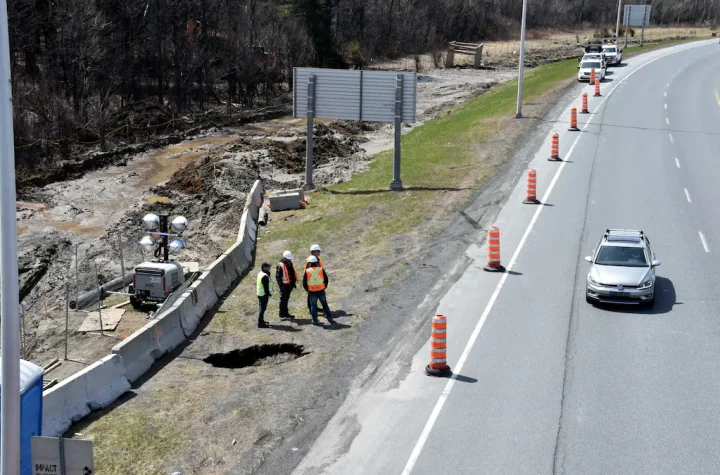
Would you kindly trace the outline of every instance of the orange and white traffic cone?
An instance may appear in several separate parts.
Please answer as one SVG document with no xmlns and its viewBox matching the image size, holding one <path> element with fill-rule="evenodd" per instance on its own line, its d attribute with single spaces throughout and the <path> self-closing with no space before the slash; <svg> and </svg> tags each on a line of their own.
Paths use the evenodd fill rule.
<svg viewBox="0 0 720 475">
<path fill-rule="evenodd" d="M 578 131 L 580 130 L 577 125 L 577 111 L 576 107 L 571 109 L 570 118 L 570 126 L 568 130 L 571 131 Z"/>
<path fill-rule="evenodd" d="M 489 272 L 504 272 L 505 268 L 501 265 L 500 252 L 500 229 L 496 226 L 492 226 L 488 233 L 488 263 L 483 269 Z"/>
<path fill-rule="evenodd" d="M 600 89 L 600 80 L 599 78 L 595 78 L 595 82 L 594 95 L 595 97 L 599 97 L 601 96 Z"/>
<path fill-rule="evenodd" d="M 435 315 L 432 320 L 431 340 L 430 359 L 430 363 L 426 366 L 425 373 L 431 376 L 448 376 L 452 373 L 451 368 L 447 365 L 446 344 L 447 318 L 443 315 Z"/>
<path fill-rule="evenodd" d="M 583 93 L 582 98 L 582 108 L 581 113 L 585 114 L 589 113 L 588 102 L 588 97 L 587 93 Z"/>
<path fill-rule="evenodd" d="M 522 202 L 525 204 L 538 204 L 541 202 L 537 200 L 536 191 L 536 170 L 531 168 L 528 172 L 527 181 L 527 188 L 526 199 Z"/>
<path fill-rule="evenodd" d="M 552 137 L 551 150 L 551 154 L 548 160 L 553 161 L 557 161 L 561 160 L 559 154 L 559 135 L 558 133 L 554 133 Z"/>
<path fill-rule="evenodd" d="M 593 69 L 595 68 L 591 69 L 590 80 L 590 84 L 594 84 L 596 76 L 595 69 Z"/>
</svg>

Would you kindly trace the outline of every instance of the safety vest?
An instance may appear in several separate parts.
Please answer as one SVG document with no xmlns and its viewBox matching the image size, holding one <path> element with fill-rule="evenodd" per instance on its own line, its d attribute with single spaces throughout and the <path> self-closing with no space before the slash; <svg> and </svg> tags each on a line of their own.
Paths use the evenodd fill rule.
<svg viewBox="0 0 720 475">
<path fill-rule="evenodd" d="M 282 283 L 287 285 L 291 284 L 289 273 L 286 264 L 280 261 L 279 266 L 281 268 L 282 278 Z M 295 273 L 295 279 L 297 282 L 297 272 L 293 267 L 293 269 Z"/>
<path fill-rule="evenodd" d="M 306 269 L 308 291 L 313 292 L 317 292 L 321 291 L 325 289 L 324 274 L 322 267 L 319 266 Z"/>
<path fill-rule="evenodd" d="M 321 257 L 318 257 L 318 263 L 320 268 L 324 268 L 324 265 Z M 311 268 L 310 267 L 309 256 L 306 260 L 305 269 Z"/>
<path fill-rule="evenodd" d="M 265 296 L 265 290 L 262 281 L 263 277 L 268 276 L 268 282 L 269 296 L 272 296 L 274 291 L 273 288 L 273 284 L 271 279 L 269 279 L 269 275 L 260 270 L 257 276 L 257 297 L 261 297 Z"/>
</svg>

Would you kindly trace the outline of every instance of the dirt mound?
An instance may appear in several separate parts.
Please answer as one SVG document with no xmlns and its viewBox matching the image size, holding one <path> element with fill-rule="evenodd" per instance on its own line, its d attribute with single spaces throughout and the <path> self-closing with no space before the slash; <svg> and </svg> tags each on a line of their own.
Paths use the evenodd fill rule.
<svg viewBox="0 0 720 475">
<path fill-rule="evenodd" d="M 378 129 L 378 124 L 363 121 L 359 122 L 355 121 L 335 121 L 330 124 L 330 128 L 331 128 L 344 135 L 357 136 L 374 131 Z"/>
</svg>

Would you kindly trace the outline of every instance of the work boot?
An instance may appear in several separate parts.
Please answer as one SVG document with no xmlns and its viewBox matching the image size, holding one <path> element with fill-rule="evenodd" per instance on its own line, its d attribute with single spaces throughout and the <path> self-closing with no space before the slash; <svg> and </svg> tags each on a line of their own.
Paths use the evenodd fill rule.
<svg viewBox="0 0 720 475">
<path fill-rule="evenodd" d="M 320 322 L 318 321 L 314 321 L 313 320 L 312 325 L 317 326 L 322 326 L 324 325 Z"/>
<path fill-rule="evenodd" d="M 270 326 L 270 324 L 264 321 L 259 323 L 258 324 L 258 328 L 269 328 Z"/>
<path fill-rule="evenodd" d="M 337 322 L 333 319 L 329 318 L 327 318 L 328 323 L 333 327 L 335 327 L 337 326 Z"/>
</svg>

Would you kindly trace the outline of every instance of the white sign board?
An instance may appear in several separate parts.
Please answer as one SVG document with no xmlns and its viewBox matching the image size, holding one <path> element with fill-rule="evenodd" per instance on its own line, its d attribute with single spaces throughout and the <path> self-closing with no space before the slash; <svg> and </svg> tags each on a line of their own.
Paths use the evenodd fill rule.
<svg viewBox="0 0 720 475">
<path fill-rule="evenodd" d="M 650 5 L 625 5 L 624 10 L 624 15 L 623 26 L 649 26 L 651 7 Z"/>
<path fill-rule="evenodd" d="M 60 439 L 56 437 L 40 437 L 34 436 L 31 441 L 31 452 L 33 471 L 33 475 L 61 475 Z M 64 449 L 65 475 L 94 475 L 93 446 L 91 441 L 68 439 L 64 439 L 63 443 Z"/>
<path fill-rule="evenodd" d="M 402 123 L 416 123 L 417 74 L 408 72 L 398 72 L 309 68 L 293 68 L 293 117 L 306 117 L 308 112 L 308 85 L 310 77 L 314 77 L 314 117 L 341 120 L 367 121 L 395 123 L 396 88 L 398 75 L 402 76 Z"/>
</svg>

